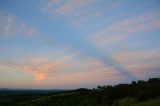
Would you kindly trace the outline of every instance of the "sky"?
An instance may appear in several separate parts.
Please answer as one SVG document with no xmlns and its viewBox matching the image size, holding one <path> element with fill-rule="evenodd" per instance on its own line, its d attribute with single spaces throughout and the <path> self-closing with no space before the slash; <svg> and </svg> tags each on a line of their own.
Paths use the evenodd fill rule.
<svg viewBox="0 0 160 106">
<path fill-rule="evenodd" d="M 0 0 L 0 88 L 18 88 L 41 89 L 74 89 L 82 87 L 89 88 L 97 87 L 97 85 L 113 85 L 121 83 L 130 83 L 131 81 L 144 80 L 155 77 L 160 77 L 160 0 Z"/>
</svg>

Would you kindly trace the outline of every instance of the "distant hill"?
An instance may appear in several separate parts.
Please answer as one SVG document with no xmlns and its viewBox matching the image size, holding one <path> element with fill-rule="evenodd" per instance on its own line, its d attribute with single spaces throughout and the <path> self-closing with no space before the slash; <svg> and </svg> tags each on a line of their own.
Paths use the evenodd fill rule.
<svg viewBox="0 0 160 106">
<path fill-rule="evenodd" d="M 57 92 L 61 92 L 70 91 L 68 90 L 58 90 L 60 89 L 47 90 L 33 89 L 16 89 L 4 88 L 0 88 L 0 94 L 5 93 L 48 93 Z"/>
<path fill-rule="evenodd" d="M 11 89 L 1 88 L 0 91 L 0 105 L 3 106 L 135 106 L 152 106 L 151 104 L 157 104 L 154 106 L 160 106 L 160 91 L 159 93 L 160 85 L 160 78 L 152 78 L 147 81 L 141 81 L 143 80 L 136 81 L 132 81 L 132 83 L 130 84 L 119 84 L 114 86 L 108 85 L 98 85 L 97 88 L 91 89 L 81 88 L 73 90 L 40 90 L 20 89 Z M 150 105 L 143 105 L 145 104 L 149 104 Z M 152 102 L 148 102 L 146 101 L 151 101 Z M 156 100 L 156 102 L 153 101 Z"/>
</svg>

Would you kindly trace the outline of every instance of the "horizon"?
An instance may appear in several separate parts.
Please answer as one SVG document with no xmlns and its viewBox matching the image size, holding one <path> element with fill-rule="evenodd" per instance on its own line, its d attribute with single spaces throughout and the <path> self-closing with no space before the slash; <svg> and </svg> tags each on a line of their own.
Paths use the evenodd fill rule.
<svg viewBox="0 0 160 106">
<path fill-rule="evenodd" d="M 53 90 L 57 91 L 55 90 L 62 91 L 67 91 L 81 89 L 81 88 L 84 89 L 82 88 L 87 89 L 91 89 L 89 90 L 94 89 L 99 89 L 96 87 L 101 86 L 101 87 L 106 86 L 110 86 L 114 87 L 118 85 L 125 84 L 132 84 L 134 82 L 138 83 L 138 81 L 143 81 L 147 82 L 151 79 L 155 79 L 156 78 L 156 79 L 160 79 L 160 77 L 154 77 L 152 78 L 150 78 L 146 80 L 140 80 L 134 81 L 127 83 L 121 83 L 113 85 L 107 85 L 109 84 L 102 85 L 98 85 L 92 88 L 87 88 L 83 87 L 79 88 L 69 89 L 55 88 L 57 89 L 51 88 L 44 89 L 32 88 L 0 88 L 0 90 L 4 90 L 2 89 L 9 90 L 46 90 L 44 91 L 49 90 L 49 91 L 51 90 L 55 91 Z"/>
<path fill-rule="evenodd" d="M 160 0 L 149 0 L 151 1 L 143 0 L 139 1 L 125 0 L 15 0 L 1 0 L 0 3 L 0 88 L 16 88 L 38 89 L 57 89 L 94 88 L 98 85 L 114 85 L 122 83 L 131 83 L 131 81 L 146 80 L 160 76 L 160 35 Z"/>
</svg>

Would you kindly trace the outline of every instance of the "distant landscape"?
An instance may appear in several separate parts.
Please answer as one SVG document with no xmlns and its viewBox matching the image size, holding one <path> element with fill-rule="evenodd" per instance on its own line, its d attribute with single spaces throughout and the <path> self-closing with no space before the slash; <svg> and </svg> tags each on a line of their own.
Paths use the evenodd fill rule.
<svg viewBox="0 0 160 106">
<path fill-rule="evenodd" d="M 159 93 L 160 85 L 160 78 L 152 78 L 147 81 L 141 81 L 143 80 L 136 81 L 132 81 L 132 83 L 130 84 L 120 84 L 112 86 L 108 85 L 98 85 L 97 88 L 90 89 L 82 88 L 77 89 L 73 90 L 41 90 L 13 89 L 0 89 L 0 102 L 1 106 L 160 106 L 160 91 Z"/>
</svg>

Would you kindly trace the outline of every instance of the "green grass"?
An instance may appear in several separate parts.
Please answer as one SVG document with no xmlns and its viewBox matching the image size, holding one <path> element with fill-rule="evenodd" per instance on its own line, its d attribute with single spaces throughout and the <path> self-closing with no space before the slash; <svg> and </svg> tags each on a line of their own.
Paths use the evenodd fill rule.
<svg viewBox="0 0 160 106">
<path fill-rule="evenodd" d="M 160 97 L 159 99 L 147 101 L 145 102 L 139 103 L 135 105 L 132 106 L 160 106 Z"/>
<path fill-rule="evenodd" d="M 120 99 L 115 101 L 116 106 L 130 106 L 137 103 L 137 99 L 136 98 L 124 97 L 126 98 L 122 98 Z"/>
</svg>

